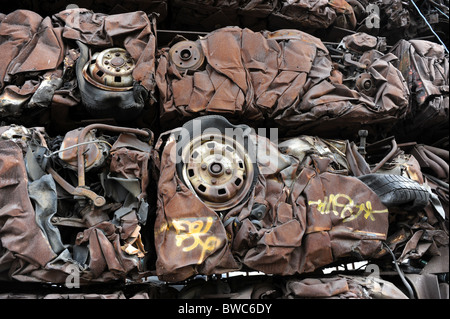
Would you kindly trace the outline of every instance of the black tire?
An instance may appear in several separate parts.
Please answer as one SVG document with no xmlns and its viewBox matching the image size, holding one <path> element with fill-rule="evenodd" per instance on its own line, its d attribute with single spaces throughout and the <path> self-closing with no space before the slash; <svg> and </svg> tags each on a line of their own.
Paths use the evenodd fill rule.
<svg viewBox="0 0 450 319">
<path fill-rule="evenodd" d="M 76 67 L 76 76 L 82 102 L 88 113 L 92 116 L 97 118 L 108 117 L 113 117 L 116 121 L 121 122 L 133 120 L 137 118 L 141 113 L 144 107 L 145 101 L 149 97 L 149 92 L 140 84 L 134 83 L 132 90 L 126 91 L 107 91 L 96 87 L 85 80 L 82 72 L 84 65 L 88 62 L 89 56 L 89 50 L 87 46 L 79 41 L 76 41 L 80 50 L 80 56 L 77 60 Z"/>
<path fill-rule="evenodd" d="M 384 174 L 366 174 L 368 175 L 357 177 L 377 194 L 383 204 L 387 207 L 398 207 L 409 210 L 416 210 L 423 209 L 428 203 L 430 195 L 426 189 L 414 180 L 400 175 Z"/>
</svg>

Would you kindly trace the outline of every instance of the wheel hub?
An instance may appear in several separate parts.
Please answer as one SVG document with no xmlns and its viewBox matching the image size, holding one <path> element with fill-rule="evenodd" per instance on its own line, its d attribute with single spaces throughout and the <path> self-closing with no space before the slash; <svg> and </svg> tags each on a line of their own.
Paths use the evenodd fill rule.
<svg viewBox="0 0 450 319">
<path fill-rule="evenodd" d="M 213 209 L 218 210 L 225 210 L 234 206 L 242 200 L 250 189 L 254 174 L 253 166 L 243 146 L 230 138 L 220 135 L 208 135 L 207 137 L 201 136 L 193 139 L 183 153 L 184 164 L 183 171 L 183 177 L 190 189 L 204 202 Z"/>
<path fill-rule="evenodd" d="M 189 71 L 194 71 L 199 69 L 203 65 L 205 58 L 202 50 L 200 46 L 196 42 L 190 41 L 180 41 L 172 46 L 169 51 L 169 57 L 171 61 L 176 67 L 180 72 Z"/>
<path fill-rule="evenodd" d="M 130 54 L 125 49 L 119 48 L 110 48 L 103 51 L 95 53 L 90 61 L 85 66 L 83 69 L 83 75 L 88 82 L 101 89 L 115 91 L 123 91 L 132 89 L 133 81 L 132 73 L 135 67 L 135 63 Z"/>
</svg>

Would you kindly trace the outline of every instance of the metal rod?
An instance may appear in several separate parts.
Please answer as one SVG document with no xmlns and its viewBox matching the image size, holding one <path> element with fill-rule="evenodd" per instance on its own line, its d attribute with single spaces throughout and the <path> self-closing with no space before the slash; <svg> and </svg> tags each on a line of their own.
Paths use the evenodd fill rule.
<svg viewBox="0 0 450 319">
<path fill-rule="evenodd" d="M 92 200 L 95 206 L 100 207 L 106 204 L 106 201 L 104 197 L 96 194 L 96 193 L 88 189 L 81 187 L 76 187 L 76 188 L 70 184 L 65 180 L 54 170 L 50 167 L 48 167 L 47 170 L 52 176 L 55 181 L 65 190 L 70 194 L 76 196 L 81 196 L 86 197 Z"/>
<path fill-rule="evenodd" d="M 84 141 L 85 136 L 90 130 L 97 129 L 123 133 L 131 133 L 148 137 L 150 133 L 144 130 L 131 128 L 114 126 L 103 124 L 92 124 L 85 127 L 80 133 L 78 141 Z M 85 187 L 85 170 L 84 159 L 83 154 L 85 150 L 85 145 L 81 145 L 78 148 L 77 159 L 78 171 L 77 169 L 78 175 L 78 187 Z"/>
<path fill-rule="evenodd" d="M 393 156 L 398 149 L 397 143 L 396 142 L 394 138 L 392 141 L 392 148 L 390 152 L 377 164 L 375 168 L 371 170 L 371 173 L 375 173 L 380 168 Z"/>
</svg>

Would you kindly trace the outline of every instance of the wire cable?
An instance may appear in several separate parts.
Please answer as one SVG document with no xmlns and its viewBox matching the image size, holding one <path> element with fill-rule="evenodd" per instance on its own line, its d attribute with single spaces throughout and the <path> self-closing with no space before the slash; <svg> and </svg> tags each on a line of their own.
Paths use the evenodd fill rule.
<svg viewBox="0 0 450 319">
<path fill-rule="evenodd" d="M 411 2 L 416 9 L 419 14 L 425 22 L 431 31 L 436 37 L 443 46 L 447 54 L 449 53 L 448 49 L 444 43 L 436 33 L 431 26 L 427 20 L 423 15 L 420 10 L 415 3 L 414 0 L 411 0 Z"/>
<path fill-rule="evenodd" d="M 435 9 L 443 15 L 448 19 L 449 19 L 449 16 L 442 11 L 437 7 L 435 5 Z"/>
<path fill-rule="evenodd" d="M 407 281 L 403 273 L 398 264 L 394 254 L 393 253 L 389 246 L 384 242 L 383 243 L 383 244 L 392 257 L 393 258 L 393 262 L 400 277 L 408 292 L 409 298 L 411 299 L 415 299 L 413 290 L 412 289 L 410 285 Z"/>
<path fill-rule="evenodd" d="M 112 145 L 106 141 L 102 140 L 91 140 L 93 141 L 89 141 L 76 144 L 57 151 L 53 152 L 50 154 L 44 154 L 44 158 L 45 156 L 47 158 L 64 151 L 83 145 L 95 143 L 104 143 L 108 145 L 108 146 L 112 148 Z"/>
</svg>

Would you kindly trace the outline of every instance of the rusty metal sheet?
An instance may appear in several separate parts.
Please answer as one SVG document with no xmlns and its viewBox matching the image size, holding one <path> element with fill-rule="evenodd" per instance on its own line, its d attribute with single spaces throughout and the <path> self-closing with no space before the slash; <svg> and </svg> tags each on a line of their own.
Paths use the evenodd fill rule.
<svg viewBox="0 0 450 319">
<path fill-rule="evenodd" d="M 77 275 L 78 283 L 111 281 L 125 278 L 128 274 L 142 270 L 142 261 L 148 252 L 142 239 L 141 232 L 147 221 L 148 207 L 149 164 L 152 147 L 127 131 L 149 135 L 149 141 L 154 134 L 149 131 L 135 131 L 125 128 L 93 125 L 93 127 L 116 130 L 118 135 L 123 131 L 125 135 L 121 138 L 117 137 L 113 152 L 106 150 L 105 161 L 93 160 L 94 166 L 101 170 L 105 170 L 105 174 L 87 174 L 82 192 L 75 192 L 79 188 L 72 185 L 70 179 L 66 180 L 68 171 L 76 171 L 77 161 L 74 153 L 72 161 L 76 168 L 68 168 L 64 161 L 55 159 L 49 167 L 42 162 L 60 153 L 60 149 L 52 144 L 55 140 L 48 138 L 45 131 L 34 128 L 27 129 L 16 126 L 1 127 L 0 156 L 2 204 L 0 209 L 3 221 L 0 229 L 2 251 L 0 255 L 1 275 L 3 280 L 16 280 L 25 282 L 36 281 L 58 283 L 67 283 L 73 274 Z M 105 193 L 104 203 L 91 202 L 88 197 L 96 192 Z M 120 180 L 136 183 L 130 192 L 125 185 L 119 192 Z M 27 175 L 39 178 L 28 183 Z M 68 147 L 59 136 L 63 151 Z M 85 137 L 89 134 L 80 135 L 81 129 L 75 135 Z M 96 138 L 95 131 L 88 131 Z M 4 271 L 15 268 L 14 272 Z M 49 147 L 56 151 L 50 153 Z M 69 139 L 73 139 L 73 135 L 69 134 Z M 26 161 L 22 155 L 26 153 Z"/>
<path fill-rule="evenodd" d="M 202 31 L 210 31 L 218 27 L 223 27 L 231 25 L 239 25 L 239 18 L 238 14 L 239 4 L 240 1 L 236 0 L 223 0 L 213 1 L 207 0 L 200 3 L 196 0 L 172 0 L 169 4 L 172 14 L 171 24 L 174 29 L 178 29 Z"/>
<path fill-rule="evenodd" d="M 0 88 L 3 89 L 5 80 L 8 82 L 12 75 L 22 72 L 49 70 L 55 69 L 62 60 L 62 54 L 61 50 L 62 44 L 62 39 L 59 30 L 52 27 L 50 19 L 44 19 L 34 12 L 23 10 L 19 10 L 5 16 L 0 26 L 0 33 L 5 39 L 0 46 L 2 53 L 0 75 Z M 41 58 L 44 54 L 48 58 L 44 60 Z"/>
<path fill-rule="evenodd" d="M 381 241 L 385 239 L 388 227 L 387 215 L 388 211 L 375 195 L 362 184 L 355 183 L 354 178 L 326 173 L 318 175 L 312 170 L 304 169 L 300 175 L 286 204 L 277 206 L 272 213 L 271 220 L 263 221 L 263 227 L 260 231 L 252 230 L 243 239 L 246 244 L 239 244 L 249 249 L 244 254 L 243 263 L 255 269 L 268 273 L 273 273 L 286 275 L 291 274 L 309 272 L 333 262 L 337 258 L 354 255 L 369 257 L 380 249 Z M 283 222 L 282 215 L 292 216 Z M 258 234 L 255 239 L 251 234 L 253 231 Z M 253 243 L 247 241 L 253 237 Z M 302 193 L 295 193 L 296 189 Z M 244 227 L 239 231 L 244 231 Z"/>
<path fill-rule="evenodd" d="M 23 78 L 23 74 L 42 74 L 45 79 L 53 81 L 56 85 L 51 85 L 53 92 L 61 83 L 62 72 L 60 66 L 64 57 L 63 44 L 61 33 L 62 29 L 53 26 L 50 17 L 43 18 L 34 12 L 25 10 L 17 10 L 5 16 L 0 25 L 0 33 L 3 39 L 0 44 L 0 50 L 5 53 L 1 55 L 0 82 L 0 91 L 2 95 L 0 109 L 0 116 L 4 117 L 13 116 L 17 117 L 22 114 L 23 108 L 32 108 L 38 106 L 49 106 L 52 97 L 51 93 L 46 93 L 39 90 L 40 78 L 36 77 Z M 36 92 L 36 98 L 29 101 Z M 13 107 L 20 103 L 20 108 Z"/>
<path fill-rule="evenodd" d="M 325 1 L 297 0 L 295 1 L 280 1 L 281 7 L 280 9 L 274 11 L 269 19 L 275 20 L 278 25 L 283 23 L 285 19 L 299 28 L 305 28 L 310 30 L 319 29 L 325 29 L 334 24 L 338 16 L 342 14 L 344 16 L 349 20 L 349 24 L 345 23 L 342 27 L 346 26 L 352 30 L 356 24 L 356 18 L 354 14 L 353 9 L 346 1 Z M 272 21 L 271 25 L 275 23 Z"/>
<path fill-rule="evenodd" d="M 14 269 L 14 272 L 10 273 L 11 278 L 25 276 L 25 278 L 35 270 L 45 266 L 49 262 L 56 257 L 56 253 L 52 249 L 47 239 L 37 224 L 34 210 L 30 199 L 28 195 L 27 184 L 28 180 L 27 176 L 21 148 L 15 142 L 8 140 L 0 140 L 0 214 L 2 222 L 0 229 L 0 235 L 1 245 L 3 249 L 0 259 L 0 269 Z"/>
<path fill-rule="evenodd" d="M 171 56 L 164 48 L 161 52 L 156 79 L 160 94 L 162 108 L 160 118 L 161 123 L 169 123 L 173 125 L 184 119 L 211 113 L 222 113 L 232 120 L 243 117 L 252 120 L 255 127 L 264 120 L 280 128 L 284 134 L 291 136 L 306 132 L 320 135 L 338 129 L 342 135 L 351 134 L 362 124 L 367 126 L 384 125 L 387 131 L 399 118 L 404 117 L 408 111 L 409 92 L 402 75 L 393 65 L 396 58 L 391 54 L 379 56 L 367 56 L 363 71 L 370 79 L 374 90 L 371 96 L 336 81 L 336 72 L 327 49 L 319 39 L 300 31 L 290 30 L 280 30 L 276 32 L 256 32 L 235 27 L 228 27 L 212 32 L 196 41 L 201 45 L 207 63 L 204 68 L 181 72 L 175 69 Z M 172 120 L 179 118 L 178 122 Z"/>
<path fill-rule="evenodd" d="M 261 171 L 258 180 L 249 197 L 229 210 L 223 220 L 181 182 L 176 172 L 174 160 L 175 140 L 170 137 L 161 154 L 158 199 L 163 204 L 158 207 L 155 225 L 155 235 L 158 275 L 165 280 L 182 280 L 196 273 L 207 274 L 214 270 L 220 272 L 245 266 L 268 274 L 291 275 L 313 271 L 343 257 L 369 258 L 379 252 L 382 241 L 386 239 L 388 227 L 388 210 L 374 192 L 356 178 L 327 172 L 332 159 L 311 155 L 312 161 L 292 176 L 291 168 L 298 160 L 292 157 L 283 165 L 274 170 Z M 252 216 L 252 210 L 260 202 L 268 209 L 258 222 Z M 285 170 L 290 172 L 281 176 L 287 176 L 288 190 L 284 181 L 273 177 Z M 260 153 L 267 154 L 268 149 L 261 149 Z M 239 264 L 235 263 L 233 257 L 239 259 Z"/>
<path fill-rule="evenodd" d="M 411 111 L 408 117 L 403 122 L 399 123 L 399 127 L 396 131 L 397 135 L 403 139 L 407 138 L 432 144 L 434 140 L 439 139 L 439 136 L 448 135 L 449 129 L 449 96 L 449 63 L 442 46 L 432 42 L 423 40 L 400 40 L 391 51 L 400 59 L 394 64 L 402 73 L 411 92 L 411 98 L 410 105 Z M 430 126 L 434 129 L 429 130 Z"/>
<path fill-rule="evenodd" d="M 448 147 L 448 51 L 439 37 L 449 40 L 440 27 L 448 24 L 448 1 L 423 1 L 415 9 L 398 0 L 386 1 L 335 0 L 291 0 L 171 1 L 112 0 L 92 3 L 91 10 L 66 5 L 64 1 L 41 5 L 0 15 L 0 125 L 19 122 L 45 126 L 51 136 L 41 127 L 0 126 L 0 278 L 7 281 L 64 284 L 75 273 L 83 284 L 118 281 L 155 275 L 162 281 L 186 285 L 177 297 L 228 298 L 406 298 L 396 287 L 374 275 L 321 277 L 323 267 L 356 260 L 369 260 L 387 274 L 408 272 L 418 298 L 437 297 L 448 288 L 448 263 L 449 162 Z M 86 109 L 83 87 L 77 82 L 76 66 L 88 63 L 89 52 L 118 46 L 127 50 L 136 63 L 131 97 L 161 117 L 155 122 L 136 114 L 135 121 L 105 134 L 105 125 L 129 120 L 119 112 L 97 122 Z M 178 171 L 176 133 L 187 120 L 208 114 L 223 115 L 233 123 L 277 128 L 283 141 L 277 145 L 251 131 L 247 141 L 257 144 L 255 164 L 247 161 L 248 157 L 221 156 L 203 167 L 189 162 L 192 172 L 208 171 L 201 179 Z M 360 177 L 370 173 L 398 175 L 392 184 L 417 182 L 424 201 L 414 208 L 384 202 Z M 238 270 L 264 272 L 254 280 L 216 280 L 198 284 L 194 277 L 224 274 Z M 21 295 L 33 298 L 125 298 L 120 291 L 110 294 L 79 294 Z M 90 140 L 110 146 L 98 149 L 81 146 L 73 128 L 95 128 Z M 215 198 L 216 184 L 225 183 L 230 194 L 225 205 Z M 152 132 L 135 128 L 152 122 L 161 134 L 154 151 Z M 172 30 L 157 40 L 156 20 Z M 197 149 L 205 157 L 211 155 L 207 142 Z M 402 196 L 413 195 L 414 189 L 402 189 Z M 248 170 L 239 165 L 239 158 L 245 158 Z M 0 298 L 18 297 L 13 293 L 1 294 Z M 148 137 L 146 141 L 138 139 L 132 132 Z M 78 40 L 86 46 L 73 46 Z M 167 36 L 179 34 L 168 42 Z"/>
<path fill-rule="evenodd" d="M 155 65 L 155 59 L 154 55 L 155 51 L 156 43 L 152 22 L 144 12 L 134 12 L 112 15 L 101 14 L 85 9 L 69 9 L 53 15 L 53 18 L 56 23 L 61 23 L 63 28 L 62 35 L 65 39 L 78 40 L 90 45 L 104 47 L 120 46 L 126 49 L 137 63 L 133 72 L 133 78 L 144 86 L 149 91 L 154 90 L 153 73 Z M 130 24 L 134 27 L 129 28 Z"/>
<path fill-rule="evenodd" d="M 165 147 L 161 159 L 161 173 L 158 180 L 159 198 L 160 203 L 154 227 L 155 237 L 155 247 L 157 252 L 156 271 L 159 277 L 169 281 L 179 281 L 196 274 L 207 274 L 227 272 L 238 268 L 229 248 L 229 241 L 223 225 L 215 212 L 206 206 L 184 185 L 180 181 L 176 173 L 175 167 L 171 153 L 174 144 Z"/>
<path fill-rule="evenodd" d="M 365 276 L 338 275 L 328 278 L 309 278 L 298 280 L 286 280 L 286 295 L 298 298 L 335 298 L 344 299 L 348 298 L 353 299 L 407 299 L 407 296 L 397 287 L 391 283 L 378 277 L 372 276 L 365 277 Z"/>
<path fill-rule="evenodd" d="M 26 120 L 20 115 L 29 113 L 33 110 L 51 107 L 49 111 L 61 126 L 73 119 L 68 119 L 69 110 L 80 105 L 80 93 L 81 87 L 76 84 L 75 66 L 78 59 L 77 47 L 73 40 L 83 42 L 96 49 L 117 46 L 127 50 L 136 64 L 132 74 L 135 83 L 136 99 L 146 99 L 154 93 L 155 87 L 154 77 L 156 45 L 156 19 L 154 15 L 147 16 L 143 11 L 136 11 L 110 15 L 77 8 L 65 10 L 43 18 L 34 12 L 26 10 L 16 10 L 6 15 L 0 26 L 0 34 L 4 35 L 0 44 L 2 52 L 8 52 L 1 56 L 0 83 L 1 96 L 0 113 L 1 118 L 15 118 Z M 149 100 L 138 100 L 141 109 Z M 100 99 L 102 95 L 97 93 L 96 102 Z M 137 96 L 142 93 L 144 97 Z M 121 114 L 122 118 L 127 114 Z"/>
</svg>

